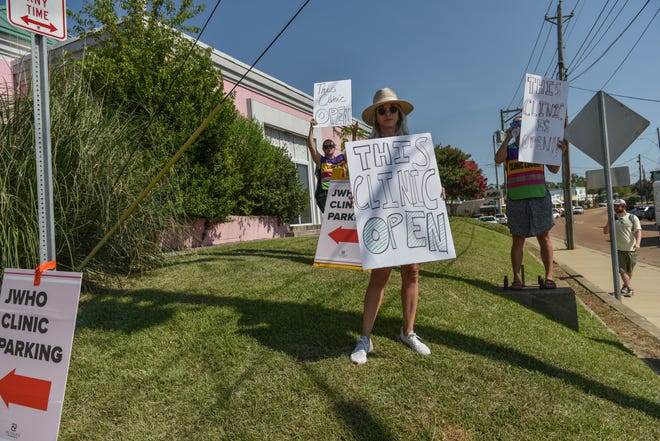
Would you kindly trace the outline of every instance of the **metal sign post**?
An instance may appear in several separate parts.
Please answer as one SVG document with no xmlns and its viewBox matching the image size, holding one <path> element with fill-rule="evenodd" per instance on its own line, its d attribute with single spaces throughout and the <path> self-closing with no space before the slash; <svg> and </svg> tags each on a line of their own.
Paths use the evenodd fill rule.
<svg viewBox="0 0 660 441">
<path fill-rule="evenodd" d="M 50 128 L 48 65 L 48 57 L 45 36 L 37 34 L 32 34 L 32 70 L 35 130 L 35 146 L 37 181 L 38 210 L 40 249 L 40 264 L 56 259 L 54 216 L 51 143 Z"/>
<path fill-rule="evenodd" d="M 600 119 L 600 124 L 602 141 L 604 164 L 604 174 L 606 186 L 606 190 L 608 201 L 608 220 L 610 235 L 611 259 L 614 290 L 614 295 L 617 300 L 621 301 L 620 284 L 618 275 L 619 261 L 618 263 L 617 243 L 615 231 L 615 223 L 613 207 L 613 192 L 611 178 L 608 131 L 606 121 L 606 111 L 603 92 L 601 90 L 598 94 L 598 107 Z"/>
</svg>

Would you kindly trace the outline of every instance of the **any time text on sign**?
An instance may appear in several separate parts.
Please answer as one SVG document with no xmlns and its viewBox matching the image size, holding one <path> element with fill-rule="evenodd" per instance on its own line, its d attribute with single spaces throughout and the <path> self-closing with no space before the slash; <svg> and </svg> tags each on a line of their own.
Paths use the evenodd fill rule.
<svg viewBox="0 0 660 441">
<path fill-rule="evenodd" d="M 66 11 L 65 0 L 7 0 L 7 14 L 9 22 L 15 26 L 49 37 L 61 40 L 65 40 L 67 35 L 66 24 Z"/>
</svg>

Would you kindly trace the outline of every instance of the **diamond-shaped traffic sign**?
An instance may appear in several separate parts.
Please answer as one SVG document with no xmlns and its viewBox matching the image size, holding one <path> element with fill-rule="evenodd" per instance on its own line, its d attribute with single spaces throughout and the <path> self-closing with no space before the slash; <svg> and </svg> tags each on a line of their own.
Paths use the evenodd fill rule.
<svg viewBox="0 0 660 441">
<path fill-rule="evenodd" d="M 60 40 L 65 40 L 67 36 L 66 23 L 66 11 L 65 0 L 7 0 L 7 15 L 9 22 L 13 25 L 42 35 Z"/>
<path fill-rule="evenodd" d="M 606 165 L 604 148 L 608 147 L 610 164 L 614 163 L 616 160 L 649 125 L 650 122 L 606 93 L 600 91 L 586 104 L 565 130 L 565 138 L 601 165 Z M 604 102 L 604 120 L 607 136 L 608 145 L 604 146 L 605 142 L 602 131 L 602 120 L 599 108 L 598 97 L 599 92 L 603 94 Z"/>
</svg>

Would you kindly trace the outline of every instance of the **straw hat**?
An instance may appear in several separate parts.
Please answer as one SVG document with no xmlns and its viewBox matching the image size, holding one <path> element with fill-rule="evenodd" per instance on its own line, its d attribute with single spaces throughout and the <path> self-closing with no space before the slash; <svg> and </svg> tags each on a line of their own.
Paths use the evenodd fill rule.
<svg viewBox="0 0 660 441">
<path fill-rule="evenodd" d="M 407 115 L 415 108 L 410 102 L 404 100 L 400 100 L 394 91 L 389 88 L 382 88 L 376 92 L 373 98 L 373 104 L 365 109 L 362 113 L 362 120 L 373 127 L 375 120 L 375 110 L 382 105 L 386 103 L 392 103 L 397 104 L 402 111 Z"/>
</svg>

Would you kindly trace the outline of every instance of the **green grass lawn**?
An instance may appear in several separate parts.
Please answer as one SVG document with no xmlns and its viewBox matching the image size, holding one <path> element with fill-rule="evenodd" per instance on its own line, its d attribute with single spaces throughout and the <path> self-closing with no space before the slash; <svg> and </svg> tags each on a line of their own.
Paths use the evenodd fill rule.
<svg viewBox="0 0 660 441">
<path fill-rule="evenodd" d="M 401 320 L 399 272 L 394 273 L 373 332 L 376 349 L 364 366 L 353 366 L 348 359 L 360 331 L 363 294 L 369 274 L 354 270 L 312 267 L 317 238 L 296 238 L 229 245 L 171 257 L 167 267 L 123 282 L 123 288 L 82 295 L 60 431 L 60 440 L 542 440 L 660 440 L 660 378 L 630 352 L 590 313 L 579 306 L 580 329 L 578 333 L 496 293 L 494 287 L 509 271 L 510 238 L 501 225 L 484 225 L 469 219 L 451 219 L 458 259 L 423 264 L 416 330 L 433 351 L 430 357 L 419 356 L 397 341 Z M 529 278 L 542 273 L 542 266 L 528 254 L 524 261 Z"/>
</svg>

